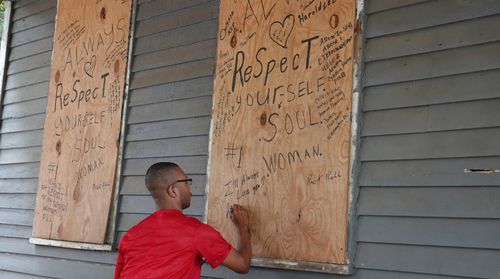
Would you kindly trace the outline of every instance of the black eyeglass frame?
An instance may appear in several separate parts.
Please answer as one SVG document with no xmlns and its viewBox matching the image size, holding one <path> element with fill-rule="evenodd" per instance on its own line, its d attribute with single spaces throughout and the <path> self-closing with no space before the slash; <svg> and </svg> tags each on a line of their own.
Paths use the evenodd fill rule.
<svg viewBox="0 0 500 279">
<path fill-rule="evenodd" d="M 188 179 L 182 179 L 178 180 L 175 182 L 167 186 L 168 187 L 172 186 L 177 183 L 182 182 L 187 182 L 187 183 L 190 187 L 192 184 L 192 179 L 190 178 L 186 178 Z"/>
</svg>

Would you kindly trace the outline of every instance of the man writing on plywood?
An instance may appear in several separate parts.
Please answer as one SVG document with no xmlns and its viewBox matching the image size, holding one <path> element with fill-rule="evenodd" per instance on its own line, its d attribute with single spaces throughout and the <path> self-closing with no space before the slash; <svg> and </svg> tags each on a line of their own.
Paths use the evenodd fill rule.
<svg viewBox="0 0 500 279">
<path fill-rule="evenodd" d="M 191 199 L 190 185 L 192 180 L 188 178 L 183 170 L 175 163 L 161 162 L 151 166 L 146 173 L 145 182 L 157 206 L 157 211 L 152 214 L 130 229 L 120 241 L 114 279 L 120 279 L 139 278 L 143 279 L 190 278 L 200 278 L 201 268 L 204 259 L 214 268 L 222 264 L 239 273 L 248 273 L 252 251 L 251 248 L 248 212 L 242 207 L 236 204 L 232 206 L 231 218 L 237 229 L 239 240 L 238 249 L 234 249 L 215 229 L 197 219 L 183 215 L 182 210 L 189 207 Z"/>
</svg>

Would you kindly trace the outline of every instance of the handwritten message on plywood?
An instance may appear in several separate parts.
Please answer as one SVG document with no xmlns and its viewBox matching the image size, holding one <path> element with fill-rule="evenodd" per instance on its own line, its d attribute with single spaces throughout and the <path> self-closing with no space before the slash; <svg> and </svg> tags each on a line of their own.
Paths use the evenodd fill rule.
<svg viewBox="0 0 500 279">
<path fill-rule="evenodd" d="M 233 202 L 246 206 L 250 212 L 253 251 L 255 257 L 346 264 L 348 190 L 353 60 L 355 13 L 355 0 L 280 0 L 274 1 L 252 0 L 221 0 L 213 114 L 211 133 L 207 220 L 235 245 L 236 241 L 235 229 L 229 218 L 228 208 Z"/>
<path fill-rule="evenodd" d="M 104 243 L 112 197 L 119 143 L 125 75 L 127 60 L 131 6 L 131 0 L 59 0 L 58 4 L 50 84 L 46 114 L 43 150 L 40 171 L 33 230 L 33 236 L 39 238 L 95 243 Z"/>
</svg>

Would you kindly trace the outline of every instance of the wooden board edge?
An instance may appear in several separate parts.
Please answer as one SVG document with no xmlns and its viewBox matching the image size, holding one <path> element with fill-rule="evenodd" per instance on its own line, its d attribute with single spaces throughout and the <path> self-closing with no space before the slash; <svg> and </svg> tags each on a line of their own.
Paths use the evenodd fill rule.
<svg viewBox="0 0 500 279">
<path fill-rule="evenodd" d="M 0 47 L 0 118 L 1 120 L 3 109 L 3 103 L 5 87 L 7 79 L 7 64 L 9 53 L 10 35 L 11 25 L 11 20 L 13 12 L 13 7 L 12 9 L 13 4 L 10 0 L 5 2 L 4 20 L 2 32 Z"/>
<path fill-rule="evenodd" d="M 84 250 L 101 251 L 112 251 L 112 244 L 99 244 L 85 243 L 66 241 L 38 238 L 30 237 L 29 242 L 36 245 L 40 245 L 67 248 Z"/>
<path fill-rule="evenodd" d="M 366 22 L 366 0 L 355 0 L 355 36 L 353 56 L 355 57 L 352 74 L 353 74 L 351 125 L 350 156 L 349 164 L 348 215 L 347 264 L 326 263 L 303 261 L 262 258 L 251 258 L 251 266 L 258 267 L 305 271 L 347 275 L 352 275 L 354 271 L 354 263 L 356 248 L 356 210 L 359 193 L 359 170 L 361 163 L 359 160 L 360 153 L 362 108 L 363 94 L 363 67 L 364 57 Z M 210 159 L 212 152 L 211 144 L 213 134 L 214 118 L 211 116 L 209 135 L 208 157 L 207 168 L 207 177 L 205 189 L 205 198 L 209 195 Z M 205 209 L 202 218 L 202 222 L 208 223 L 208 210 L 209 212 L 208 199 L 205 202 Z M 213 86 L 215 95 L 216 84 L 215 73 L 214 76 Z M 212 102 L 212 113 L 216 105 Z M 218 49 L 219 39 L 215 48 Z"/>
<path fill-rule="evenodd" d="M 119 243 L 115 243 L 116 237 L 118 233 L 118 223 L 117 221 L 119 213 L 118 204 L 119 204 L 120 196 L 121 184 L 123 180 L 122 173 L 123 175 L 123 169 L 125 146 L 126 142 L 125 141 L 127 130 L 127 122 L 130 87 L 130 77 L 133 55 L 133 45 L 135 33 L 135 24 L 137 4 L 137 0 L 132 0 L 131 7 L 131 16 L 129 30 L 129 41 L 127 55 L 127 65 L 125 74 L 123 99 L 121 124 L 120 133 L 120 137 L 115 175 L 115 182 L 110 211 L 108 219 L 108 225 L 106 239 L 107 243 L 110 243 L 113 247 L 117 247 Z"/>
<path fill-rule="evenodd" d="M 359 195 L 359 185 L 361 160 L 360 160 L 362 121 L 363 81 L 363 74 L 365 38 L 364 32 L 366 31 L 366 0 L 356 0 L 356 9 L 355 22 L 356 22 L 353 54 L 354 58 L 353 69 L 353 76 L 351 116 L 351 132 L 350 151 L 349 168 L 348 201 L 348 207 L 347 212 L 348 216 L 347 233 L 347 262 L 351 270 L 349 274 L 353 272 L 352 267 L 356 254 L 356 236 L 357 226 L 356 222 L 357 218 L 356 211 Z"/>
<path fill-rule="evenodd" d="M 275 259 L 263 258 L 252 258 L 251 265 L 255 267 L 261 267 L 283 269 L 305 271 L 337 274 L 348 275 L 353 273 L 353 266 L 349 260 L 347 264 L 339 264 L 325 263 L 304 261 L 288 260 Z"/>
</svg>

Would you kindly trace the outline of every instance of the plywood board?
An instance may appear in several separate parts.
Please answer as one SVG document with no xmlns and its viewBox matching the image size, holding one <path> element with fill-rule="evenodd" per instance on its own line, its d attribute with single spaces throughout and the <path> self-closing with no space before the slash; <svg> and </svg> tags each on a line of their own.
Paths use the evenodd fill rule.
<svg viewBox="0 0 500 279">
<path fill-rule="evenodd" d="M 33 230 L 33 237 L 38 238 L 72 241 L 101 244 L 105 242 L 109 213 L 112 199 L 118 152 L 125 76 L 127 61 L 130 19 L 131 13 L 131 0 L 59 0 L 58 3 L 53 55 L 44 133 L 44 141 L 41 161 Z"/>
<path fill-rule="evenodd" d="M 340 264 L 347 264 L 347 222 L 352 99 L 355 8 L 355 0 L 293 0 L 271 1 L 254 0 L 232 1 L 221 1 L 218 35 L 217 63 L 211 131 L 207 217 L 208 223 L 216 227 L 232 244 L 236 245 L 235 229 L 229 218 L 228 207 L 235 202 L 249 207 L 254 257 Z"/>
</svg>

